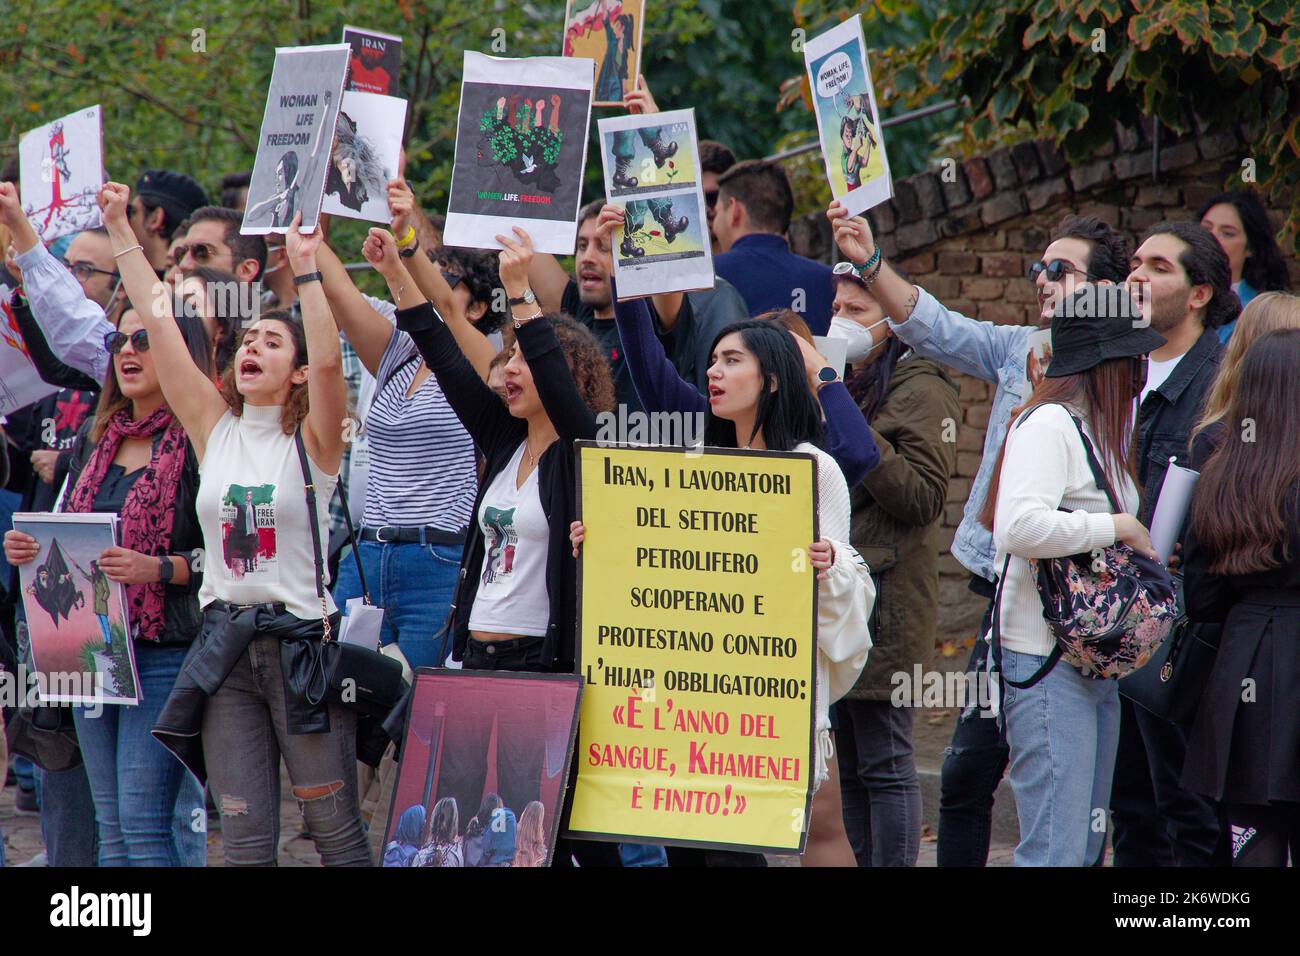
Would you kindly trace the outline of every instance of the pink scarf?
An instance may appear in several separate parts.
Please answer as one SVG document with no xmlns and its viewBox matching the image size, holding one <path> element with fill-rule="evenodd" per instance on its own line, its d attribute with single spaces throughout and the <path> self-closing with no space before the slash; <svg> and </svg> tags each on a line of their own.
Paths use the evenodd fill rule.
<svg viewBox="0 0 1300 956">
<path fill-rule="evenodd" d="M 143 420 L 133 420 L 125 408 L 114 414 L 98 444 L 86 462 L 64 509 L 68 512 L 91 512 L 98 491 L 123 439 L 151 438 L 160 431 L 164 431 L 147 466 L 127 494 L 120 514 L 121 542 L 123 547 L 148 555 L 164 556 L 170 550 L 179 481 L 186 462 L 187 438 L 185 431 L 165 403 Z M 164 607 L 165 584 L 159 582 L 125 586 L 137 638 L 153 641 L 161 640 L 165 626 Z"/>
</svg>

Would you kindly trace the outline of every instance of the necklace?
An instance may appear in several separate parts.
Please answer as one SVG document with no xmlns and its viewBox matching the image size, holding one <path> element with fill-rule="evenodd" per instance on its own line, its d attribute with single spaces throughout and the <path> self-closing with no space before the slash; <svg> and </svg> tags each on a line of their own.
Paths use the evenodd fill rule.
<svg viewBox="0 0 1300 956">
<path fill-rule="evenodd" d="M 525 455 L 529 465 L 530 469 L 536 467 L 537 461 L 536 457 L 531 452 L 528 441 L 526 438 L 525 445 Z"/>
</svg>

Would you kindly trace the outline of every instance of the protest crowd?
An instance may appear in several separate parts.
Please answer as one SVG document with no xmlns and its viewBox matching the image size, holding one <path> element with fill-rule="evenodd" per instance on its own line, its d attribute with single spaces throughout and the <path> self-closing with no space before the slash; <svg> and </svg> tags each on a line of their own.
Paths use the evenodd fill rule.
<svg viewBox="0 0 1300 956">
<path fill-rule="evenodd" d="M 834 266 L 797 255 L 788 242 L 795 197 L 780 161 L 738 159 L 724 143 L 699 141 L 696 156 L 715 283 L 621 297 L 615 258 L 641 259 L 633 233 L 670 243 L 688 228 L 689 202 L 581 197 L 571 270 L 537 238 L 533 219 L 494 220 L 491 250 L 450 244 L 448 219 L 422 206 L 400 171 L 379 186 L 348 179 L 341 192 L 387 205 L 359 249 L 334 244 L 291 167 L 268 200 L 251 173 L 231 174 L 212 193 L 183 169 L 150 169 L 102 183 L 95 198 L 101 224 L 45 243 L 24 210 L 16 160 L 0 176 L 1 307 L 49 393 L 4 415 L 3 666 L 18 674 L 38 615 L 91 614 L 109 657 L 131 643 L 136 704 L 6 706 L 9 781 L 19 813 L 39 815 L 48 866 L 206 866 L 210 816 L 229 867 L 277 864 L 282 760 L 306 831 L 325 866 L 764 866 L 758 841 L 699 841 L 566 835 L 583 747 L 552 803 L 542 792 L 558 771 L 551 744 L 532 746 L 527 718 L 499 713 L 492 734 L 496 768 L 469 768 L 452 739 L 457 703 L 447 704 L 440 783 L 413 800 L 397 799 L 413 681 L 430 667 L 486 676 L 585 674 L 581 613 L 589 589 L 622 587 L 581 558 L 597 541 L 575 442 L 600 446 L 602 422 L 671 413 L 699 423 L 697 445 L 728 452 L 735 494 L 747 491 L 746 457 L 780 453 L 811 462 L 814 540 L 798 542 L 813 610 L 799 861 L 806 866 L 915 866 L 923 811 L 912 745 L 917 708 L 896 703 L 896 676 L 930 664 L 938 622 L 941 531 L 962 411 L 956 373 L 991 382 L 992 403 L 980 462 L 951 549 L 985 612 L 965 672 L 993 692 L 963 707 L 941 770 L 938 865 L 985 866 L 997 785 L 1008 774 L 1020 828 L 1018 866 L 1286 866 L 1300 847 L 1300 311 L 1263 203 L 1248 190 L 1215 194 L 1195 218 L 1157 223 L 1134 249 L 1111 221 L 1068 212 L 1028 270 L 1038 325 L 993 324 L 958 313 L 884 256 L 868 218 L 839 197 L 825 210 L 838 253 Z M 746 567 L 731 512 L 697 513 L 715 546 L 666 590 L 642 592 L 667 627 L 687 610 L 701 629 L 723 634 L 731 611 L 710 605 Z M 118 543 L 64 574 L 35 536 L 12 526 L 12 514 L 115 514 Z M 1196 650 L 1204 670 L 1181 685 L 1181 720 L 1146 707 L 1136 676 L 1186 666 Z M 372 608 L 382 608 L 375 659 L 323 654 L 320 643 Z M 395 693 L 359 708 L 334 686 L 345 667 L 405 680 Z M 1187 472 L 1198 473 L 1164 554 L 1151 533 L 1162 494 Z M 845 126 L 848 184 L 864 181 L 864 136 Z M 623 96 L 631 118 L 660 112 L 645 78 Z M 132 633 L 114 633 L 106 607 L 120 586 Z M 688 147 L 643 137 L 655 165 Z M 383 278 L 382 297 L 358 288 L 358 261 Z M 273 231 L 244 231 L 255 203 L 267 204 Z M 639 167 L 620 161 L 607 181 L 633 189 Z M 1050 333 L 1050 362 L 1033 344 Z"/>
</svg>

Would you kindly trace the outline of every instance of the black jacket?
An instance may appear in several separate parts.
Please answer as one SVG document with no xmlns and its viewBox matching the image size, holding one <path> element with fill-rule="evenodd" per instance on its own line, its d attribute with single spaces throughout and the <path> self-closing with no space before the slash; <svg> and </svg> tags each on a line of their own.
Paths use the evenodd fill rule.
<svg viewBox="0 0 1300 956">
<path fill-rule="evenodd" d="M 1149 527 L 1171 456 L 1180 467 L 1190 467 L 1190 435 L 1201 415 L 1205 399 L 1218 370 L 1222 354 L 1222 346 L 1214 329 L 1206 329 L 1188 352 L 1184 354 L 1166 381 L 1147 395 L 1139 412 L 1138 485 L 1141 490 L 1141 502 L 1138 517 L 1142 524 Z"/>
<path fill-rule="evenodd" d="M 186 558 L 190 562 L 191 571 L 188 583 L 183 585 L 168 584 L 164 598 L 164 631 L 159 643 L 174 645 L 188 645 L 197 635 L 201 627 L 201 615 L 197 596 L 202 580 L 201 563 L 195 560 L 202 552 L 203 538 L 195 508 L 199 479 L 199 467 L 192 446 L 187 443 L 185 466 L 178 481 L 177 500 L 169 554 Z M 91 417 L 84 422 L 70 451 L 68 474 L 69 495 L 75 486 L 88 459 L 95 446 L 89 440 L 89 432 L 95 419 Z M 155 454 L 163 431 L 153 436 L 153 450 Z"/>
<path fill-rule="evenodd" d="M 10 300 L 13 314 L 37 372 L 46 383 L 64 388 L 98 392 L 101 384 L 80 371 L 65 364 L 54 355 L 43 332 L 34 316 L 26 299 L 15 291 Z"/>
<path fill-rule="evenodd" d="M 541 402 L 559 436 L 538 460 L 538 484 L 541 504 L 548 521 L 547 587 L 550 606 L 548 630 L 543 647 L 543 658 L 553 672 L 572 672 L 575 668 L 577 609 L 577 563 L 572 557 L 568 526 L 576 519 L 576 458 L 573 441 L 596 438 L 596 417 L 581 396 L 551 322 L 545 316 L 523 324 L 515 337 L 529 366 Z M 495 392 L 486 385 L 461 352 L 452 334 L 429 304 L 396 312 L 397 328 L 409 334 L 459 418 L 487 461 L 475 501 L 450 622 L 454 660 L 462 660 L 469 637 L 469 622 L 485 550 L 484 536 L 477 518 L 485 491 L 510 461 L 528 433 L 525 420 L 513 417 Z"/>
</svg>

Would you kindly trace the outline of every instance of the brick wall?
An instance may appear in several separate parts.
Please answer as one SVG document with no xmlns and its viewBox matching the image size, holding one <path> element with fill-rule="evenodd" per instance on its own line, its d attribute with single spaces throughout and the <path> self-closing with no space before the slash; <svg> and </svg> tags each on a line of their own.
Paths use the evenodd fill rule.
<svg viewBox="0 0 1300 956">
<path fill-rule="evenodd" d="M 946 182 L 940 169 L 895 182 L 895 199 L 872 210 L 869 217 L 883 252 L 948 307 L 972 317 L 1005 325 L 1035 322 L 1035 290 L 1025 277 L 1025 269 L 1040 257 L 1057 222 L 1067 213 L 1093 214 L 1125 231 L 1134 248 L 1144 231 L 1161 220 L 1191 218 L 1250 152 L 1235 130 L 1205 132 L 1175 142 L 1162 130 L 1159 179 L 1152 179 L 1152 147 L 1146 130 L 1120 130 L 1113 141 L 1080 166 L 1069 167 L 1055 147 L 1046 142 L 1025 142 L 955 164 Z M 944 552 L 940 558 L 940 640 L 969 638 L 977 628 L 985 603 L 966 589 L 969 573 L 947 552 L 979 465 L 994 385 L 957 374 L 964 409 L 958 440 L 956 469 L 949 485 L 944 521 Z M 819 211 L 793 222 L 790 235 L 795 251 L 828 262 L 836 259 L 825 214 Z M 1288 259 L 1293 288 L 1300 288 L 1300 261 Z M 1274 210 L 1274 222 L 1282 222 L 1281 210 Z"/>
</svg>

